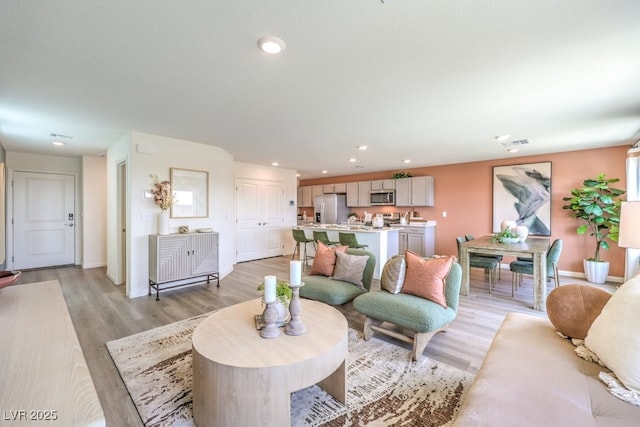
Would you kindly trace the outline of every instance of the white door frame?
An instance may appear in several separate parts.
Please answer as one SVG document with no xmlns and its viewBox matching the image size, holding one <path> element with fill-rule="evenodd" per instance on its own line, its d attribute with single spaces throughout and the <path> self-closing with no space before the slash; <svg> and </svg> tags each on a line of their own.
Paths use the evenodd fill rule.
<svg viewBox="0 0 640 427">
<path fill-rule="evenodd" d="M 129 295 L 130 290 L 128 281 L 126 280 L 127 274 L 127 241 L 129 233 L 127 222 L 128 197 L 127 190 L 127 160 L 117 163 L 117 213 L 116 228 L 119 237 L 117 238 L 116 247 L 117 256 L 115 262 L 116 264 L 114 281 L 116 285 L 120 285 L 124 283 L 126 286 L 126 294 Z"/>
<path fill-rule="evenodd" d="M 81 202 L 80 185 L 78 173 L 69 171 L 51 170 L 40 170 L 20 168 L 9 168 L 6 175 L 7 185 L 6 198 L 8 207 L 7 211 L 5 227 L 6 233 L 6 270 L 13 270 L 14 260 L 13 245 L 14 241 L 13 224 L 13 219 L 14 215 L 13 208 L 13 201 L 14 195 L 13 188 L 14 172 L 38 173 L 49 174 L 64 174 L 74 176 L 74 209 L 77 220 L 81 214 Z M 75 256 L 74 265 L 81 265 L 81 221 L 76 220 L 75 228 Z"/>
</svg>

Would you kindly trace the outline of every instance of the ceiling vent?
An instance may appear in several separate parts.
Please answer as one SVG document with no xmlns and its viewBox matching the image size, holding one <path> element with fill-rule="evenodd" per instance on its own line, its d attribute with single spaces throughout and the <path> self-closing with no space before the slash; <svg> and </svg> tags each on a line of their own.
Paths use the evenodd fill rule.
<svg viewBox="0 0 640 427">
<path fill-rule="evenodd" d="M 57 133 L 50 133 L 50 137 L 61 139 L 69 139 L 69 140 L 73 138 L 73 136 L 66 135 Z"/>
<path fill-rule="evenodd" d="M 505 147 L 519 147 L 525 145 L 527 145 L 531 142 L 527 139 L 519 139 L 521 140 L 516 140 L 501 142 L 501 144 Z"/>
</svg>

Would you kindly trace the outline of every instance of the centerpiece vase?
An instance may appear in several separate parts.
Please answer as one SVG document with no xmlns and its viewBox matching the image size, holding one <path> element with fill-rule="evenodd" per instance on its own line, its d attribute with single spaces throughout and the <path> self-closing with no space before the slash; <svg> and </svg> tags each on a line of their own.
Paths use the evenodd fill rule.
<svg viewBox="0 0 640 427">
<path fill-rule="evenodd" d="M 289 310 L 288 306 L 279 299 L 276 299 L 276 301 L 274 305 L 278 314 L 277 321 L 278 323 L 285 322 L 288 320 L 289 316 Z"/>
<path fill-rule="evenodd" d="M 165 210 L 158 213 L 157 221 L 158 227 L 158 234 L 161 235 L 168 235 L 169 233 L 169 212 Z"/>
</svg>

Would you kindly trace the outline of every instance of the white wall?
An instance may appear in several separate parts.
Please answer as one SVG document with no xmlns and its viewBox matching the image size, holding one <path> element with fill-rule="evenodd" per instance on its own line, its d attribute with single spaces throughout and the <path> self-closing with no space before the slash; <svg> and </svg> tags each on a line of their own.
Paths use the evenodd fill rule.
<svg viewBox="0 0 640 427">
<path fill-rule="evenodd" d="M 80 182 L 82 182 L 82 160 L 78 157 L 64 157 L 7 151 L 6 155 L 7 181 L 11 181 L 13 172 L 18 171 L 52 173 L 63 173 L 70 174 L 75 176 L 75 209 L 76 215 L 82 210 L 83 202 Z M 7 187 L 7 214 L 7 228 L 6 232 L 7 244 L 6 250 L 7 258 L 7 268 L 11 269 L 13 264 L 10 261 L 13 255 L 13 238 L 10 214 L 12 213 L 10 205 L 13 195 L 10 184 Z M 75 246 L 75 264 L 79 265 L 82 261 L 82 241 L 83 229 L 81 221 L 76 221 Z"/>
<path fill-rule="evenodd" d="M 255 179 L 273 181 L 281 181 L 284 185 L 284 200 L 285 204 L 284 211 L 285 215 L 284 220 L 284 226 L 282 230 L 281 238 L 284 245 L 284 250 L 283 254 L 292 253 L 295 245 L 292 235 L 291 228 L 297 225 L 297 183 L 296 170 L 279 168 L 270 166 L 264 166 L 239 162 L 234 162 L 234 172 L 235 178 Z"/>
<path fill-rule="evenodd" d="M 151 174 L 157 174 L 160 179 L 169 179 L 170 167 L 205 171 L 209 173 L 209 218 L 170 219 L 170 232 L 176 232 L 179 225 L 188 225 L 192 230 L 209 227 L 219 232 L 219 254 L 220 276 L 224 277 L 232 271 L 235 260 L 235 240 L 233 159 L 231 155 L 220 148 L 188 141 L 137 132 L 132 132 L 129 137 L 125 138 L 109 150 L 108 157 L 109 218 L 108 223 L 108 271 L 115 275 L 117 237 L 111 233 L 117 223 L 117 200 L 112 200 L 117 189 L 117 165 L 126 158 L 128 171 L 127 184 L 127 222 L 127 294 L 131 297 L 146 296 L 148 292 L 148 235 L 157 233 L 157 214 L 160 210 L 151 199 L 144 198 L 144 193 L 150 189 L 152 184 Z M 138 152 L 138 148 L 149 153 Z"/>
<path fill-rule="evenodd" d="M 105 267 L 107 263 L 106 250 L 107 211 L 106 158 L 102 157 L 83 156 L 82 161 L 82 191 L 83 205 L 80 213 L 83 233 L 82 254 L 82 264 L 83 268 Z"/>
</svg>

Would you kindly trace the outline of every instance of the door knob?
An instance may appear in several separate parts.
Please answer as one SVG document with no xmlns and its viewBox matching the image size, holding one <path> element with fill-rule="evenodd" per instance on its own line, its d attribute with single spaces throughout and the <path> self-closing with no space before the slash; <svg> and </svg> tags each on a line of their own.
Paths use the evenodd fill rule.
<svg viewBox="0 0 640 427">
<path fill-rule="evenodd" d="M 72 223 L 70 224 L 65 224 L 65 226 L 72 227 L 75 225 Z"/>
</svg>

